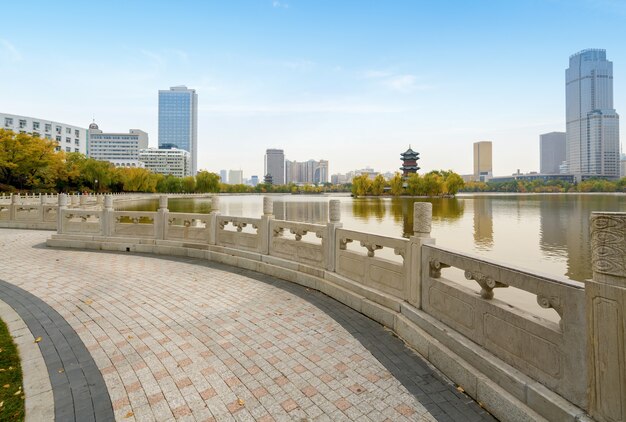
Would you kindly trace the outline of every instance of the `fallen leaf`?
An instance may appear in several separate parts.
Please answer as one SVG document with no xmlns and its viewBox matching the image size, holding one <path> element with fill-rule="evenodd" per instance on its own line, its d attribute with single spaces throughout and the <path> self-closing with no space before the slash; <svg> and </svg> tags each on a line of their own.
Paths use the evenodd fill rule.
<svg viewBox="0 0 626 422">
<path fill-rule="evenodd" d="M 14 396 L 16 396 L 22 393 L 21 389 L 17 390 L 14 394 Z"/>
<path fill-rule="evenodd" d="M 88 299 L 84 301 L 85 304 L 90 305 L 94 302 L 93 301 L 92 299 Z"/>
<path fill-rule="evenodd" d="M 5 372 L 6 370 L 7 369 L 1 368 L 0 367 L 0 372 Z"/>
<path fill-rule="evenodd" d="M 466 391 L 462 388 L 464 387 L 458 386 L 457 389 L 459 392 L 463 393 Z"/>
<path fill-rule="evenodd" d="M 131 339 L 133 339 L 133 337 L 134 336 L 130 335 L 126 338 Z"/>
<path fill-rule="evenodd" d="M 243 399 L 239 398 L 238 401 L 239 406 L 243 406 L 245 405 L 245 401 Z"/>
<path fill-rule="evenodd" d="M 134 413 L 131 411 L 129 411 L 125 416 L 124 418 L 129 418 L 134 416 Z"/>
<path fill-rule="evenodd" d="M 33 341 L 36 343 L 37 343 L 41 342 L 42 338 L 43 337 L 38 337 Z"/>
<path fill-rule="evenodd" d="M 10 384 L 7 384 L 3 385 L 3 388 L 9 388 L 10 386 Z"/>
<path fill-rule="evenodd" d="M 58 373 L 64 373 L 64 369 L 62 368 L 58 370 Z"/>
<path fill-rule="evenodd" d="M 1 401 L 0 404 L 0 408 L 3 407 L 4 401 Z"/>
</svg>

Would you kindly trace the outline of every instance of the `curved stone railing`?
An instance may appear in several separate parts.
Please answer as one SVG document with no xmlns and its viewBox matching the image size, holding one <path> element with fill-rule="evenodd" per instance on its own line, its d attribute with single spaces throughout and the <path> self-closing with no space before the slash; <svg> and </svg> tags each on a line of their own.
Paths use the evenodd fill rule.
<svg viewBox="0 0 626 422">
<path fill-rule="evenodd" d="M 272 214 L 272 199 L 264 196 L 263 215 L 258 218 L 220 215 L 218 197 L 214 197 L 210 214 L 170 213 L 164 195 L 156 212 L 113 211 L 111 196 L 105 198 L 103 211 L 91 212 L 59 207 L 59 221 L 66 221 L 48 241 L 49 246 L 73 247 L 189 256 L 238 266 L 292 281 L 323 292 L 389 327 L 497 417 L 507 420 L 583 420 L 587 411 L 599 420 L 622 420 L 626 378 L 623 346 L 626 266 L 625 261 L 626 218 L 596 219 L 593 227 L 603 244 L 594 248 L 594 278 L 599 277 L 592 302 L 584 284 L 538 274 L 437 246 L 430 237 L 431 203 L 414 203 L 414 235 L 407 240 L 343 229 L 340 220 L 340 203 L 336 199 L 329 202 L 330 221 L 325 225 L 276 220 Z M 537 296 L 537 307 L 553 309 L 561 320 L 557 323 L 530 314 L 499 299 L 497 290 L 510 286 Z M 449 279 L 447 271 L 465 274 L 466 281 Z M 479 293 L 469 288 L 469 282 L 480 287 Z M 609 252 L 623 260 L 606 258 Z M 588 326 L 595 337 L 590 341 Z"/>
</svg>

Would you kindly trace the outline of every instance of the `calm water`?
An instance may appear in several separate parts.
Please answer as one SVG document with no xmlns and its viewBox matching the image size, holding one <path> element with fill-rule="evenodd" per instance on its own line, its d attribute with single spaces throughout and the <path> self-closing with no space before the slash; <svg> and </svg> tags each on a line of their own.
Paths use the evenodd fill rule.
<svg viewBox="0 0 626 422">
<path fill-rule="evenodd" d="M 583 281 L 591 277 L 589 225 L 589 216 L 592 211 L 626 211 L 626 196 L 617 194 L 555 195 L 537 195 L 468 194 L 449 199 L 431 199 L 433 206 L 433 226 L 432 235 L 439 245 L 474 254 L 543 273 L 562 276 L 572 280 Z M 276 218 L 297 221 L 324 222 L 328 220 L 327 202 L 331 199 L 341 200 L 342 221 L 345 228 L 398 237 L 412 235 L 413 203 L 424 199 L 394 198 L 353 199 L 349 197 L 305 196 L 274 196 L 274 213 Z M 220 198 L 220 213 L 228 215 L 256 217 L 262 215 L 262 196 L 224 196 Z M 169 202 L 169 209 L 173 212 L 210 212 L 210 199 L 176 199 Z M 157 210 L 158 200 L 129 204 L 124 204 L 122 210 Z"/>
</svg>

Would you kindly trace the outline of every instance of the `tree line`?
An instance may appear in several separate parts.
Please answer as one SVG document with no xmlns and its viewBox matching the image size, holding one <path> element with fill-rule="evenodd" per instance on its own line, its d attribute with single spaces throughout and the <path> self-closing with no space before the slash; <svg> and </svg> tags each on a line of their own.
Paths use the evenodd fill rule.
<svg viewBox="0 0 626 422">
<path fill-rule="evenodd" d="M 539 179 L 530 181 L 526 180 L 515 180 L 504 182 L 467 182 L 462 190 L 464 192 L 503 192 L 526 193 L 542 193 L 583 192 L 626 192 L 626 177 L 614 181 L 603 179 L 589 179 L 575 184 L 562 180 L 554 180 L 544 181 Z"/>
<path fill-rule="evenodd" d="M 415 196 L 427 196 L 431 197 L 456 195 L 457 192 L 464 186 L 464 182 L 460 175 L 450 170 L 435 170 L 420 176 L 418 173 L 411 174 L 405 179 L 400 173 L 396 173 L 390 180 L 386 180 L 380 173 L 373 180 L 369 178 L 367 174 L 363 174 L 355 177 L 352 181 L 352 194 L 355 196 L 379 196 L 387 194 L 394 196 L 406 195 Z"/>
<path fill-rule="evenodd" d="M 312 194 L 339 190 L 327 184 L 323 186 L 272 185 L 262 183 L 255 186 L 240 184 L 222 184 L 218 174 L 202 170 L 195 176 L 178 177 L 153 173 L 148 169 L 137 167 L 116 167 L 110 162 L 96 160 L 74 152 L 55 151 L 56 141 L 21 133 L 0 129 L 0 192 L 28 191 L 40 193 L 49 192 L 92 192 L 96 193 L 115 192 L 186 193 L 264 193 L 268 192 Z"/>
</svg>

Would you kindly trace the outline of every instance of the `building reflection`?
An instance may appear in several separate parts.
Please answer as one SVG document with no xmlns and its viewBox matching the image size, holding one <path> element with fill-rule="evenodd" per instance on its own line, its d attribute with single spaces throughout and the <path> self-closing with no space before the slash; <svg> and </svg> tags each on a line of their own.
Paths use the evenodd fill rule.
<svg viewBox="0 0 626 422">
<path fill-rule="evenodd" d="M 475 245 L 480 249 L 489 249 L 493 247 L 493 218 L 492 199 L 488 197 L 482 197 L 478 196 L 473 198 L 473 225 L 474 231 L 473 233 Z"/>
<path fill-rule="evenodd" d="M 275 201 L 273 204 L 273 213 L 276 219 L 281 220 L 306 222 L 311 223 L 318 223 L 325 224 L 328 220 L 328 203 L 323 201 L 312 201 L 308 202 L 302 201 Z"/>
<path fill-rule="evenodd" d="M 567 265 L 567 269 L 564 275 L 570 279 L 581 281 L 590 279 L 592 275 L 590 241 L 590 230 L 589 219 L 593 211 L 616 211 L 624 208 L 619 196 L 609 195 L 554 195 L 543 199 L 540 206 L 540 249 L 548 255 L 565 256 Z M 572 222 L 580 222 L 573 225 Z"/>
</svg>

